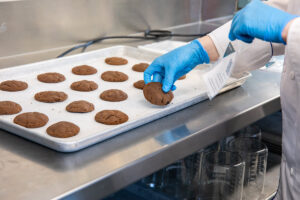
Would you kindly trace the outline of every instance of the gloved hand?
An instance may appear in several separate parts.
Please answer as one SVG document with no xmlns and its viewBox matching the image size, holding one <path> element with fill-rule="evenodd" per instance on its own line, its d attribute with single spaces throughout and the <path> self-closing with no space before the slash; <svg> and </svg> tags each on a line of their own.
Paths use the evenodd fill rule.
<svg viewBox="0 0 300 200">
<path fill-rule="evenodd" d="M 236 14 L 232 22 L 231 29 L 229 35 L 229 39 L 232 40 L 238 39 L 248 43 L 252 42 L 254 38 L 258 38 L 266 41 L 280 43 L 285 43 L 282 38 L 282 32 L 287 23 L 293 19 L 297 17 L 288 13 L 267 5 L 258 0 L 252 0 L 247 6 Z"/>
<path fill-rule="evenodd" d="M 170 89 L 174 90 L 175 88 L 174 83 L 176 80 L 190 71 L 199 64 L 209 63 L 209 57 L 207 53 L 204 49 L 201 44 L 198 40 L 195 40 L 190 43 L 184 46 L 178 48 L 174 50 L 155 59 L 149 67 L 145 70 L 144 75 L 144 80 L 146 84 L 152 81 L 155 82 L 162 82 L 163 85 L 162 90 L 167 93 Z M 150 79 L 153 75 L 153 80 Z"/>
</svg>

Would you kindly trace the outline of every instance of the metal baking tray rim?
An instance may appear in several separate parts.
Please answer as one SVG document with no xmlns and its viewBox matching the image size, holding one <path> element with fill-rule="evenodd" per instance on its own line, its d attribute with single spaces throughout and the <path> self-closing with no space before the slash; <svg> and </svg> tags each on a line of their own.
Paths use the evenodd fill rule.
<svg viewBox="0 0 300 200">
<path fill-rule="evenodd" d="M 57 151 L 64 152 L 72 152 L 80 150 L 94 144 L 123 133 L 129 130 L 145 124 L 163 117 L 183 109 L 187 107 L 205 100 L 208 98 L 206 93 L 198 93 L 200 94 L 188 99 L 188 102 L 184 102 L 180 101 L 175 104 L 169 104 L 167 110 L 162 110 L 154 115 L 150 115 L 134 121 L 130 121 L 124 124 L 118 125 L 117 129 L 107 130 L 103 131 L 106 134 L 94 133 L 98 135 L 94 135 L 92 134 L 78 140 L 72 140 L 70 141 L 58 138 L 54 140 L 50 140 L 38 134 L 32 134 L 31 130 L 20 126 L 17 126 L 4 120 L 0 118 L 0 128 L 2 128 L 17 135 L 35 142 L 48 147 Z M 27 66 L 32 68 L 32 70 L 36 69 L 40 69 L 39 66 L 47 62 L 47 65 L 51 65 L 56 64 L 57 61 L 72 61 L 76 62 L 84 56 L 88 59 L 95 55 L 93 54 L 105 52 L 103 56 L 108 56 L 114 50 L 120 49 L 122 53 L 126 50 L 137 51 L 137 48 L 124 46 L 115 46 L 109 48 L 93 51 L 77 55 L 74 55 L 58 59 L 53 59 L 45 61 L 3 69 L 2 68 L 1 72 L 15 73 L 20 68 L 26 68 Z M 139 49 L 137 53 L 143 53 L 140 55 L 145 57 L 143 58 L 146 59 L 156 57 L 162 55 L 160 54 L 152 52 L 148 54 L 147 51 Z M 236 80 L 229 84 L 225 90 L 227 91 L 230 86 L 238 87 L 240 85 L 245 81 L 247 77 L 241 77 L 240 79 Z M 143 54 L 147 53 L 147 56 Z"/>
</svg>

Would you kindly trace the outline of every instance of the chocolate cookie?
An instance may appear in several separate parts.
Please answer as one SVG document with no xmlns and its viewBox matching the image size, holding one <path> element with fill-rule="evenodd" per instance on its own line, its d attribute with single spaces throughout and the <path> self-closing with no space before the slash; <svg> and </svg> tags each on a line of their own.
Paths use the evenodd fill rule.
<svg viewBox="0 0 300 200">
<path fill-rule="evenodd" d="M 80 130 L 80 128 L 76 125 L 70 122 L 65 121 L 61 121 L 61 122 L 56 123 L 50 126 L 46 129 L 47 134 L 53 137 L 62 138 L 66 138 L 74 136 L 78 134 Z"/>
<path fill-rule="evenodd" d="M 68 95 L 63 92 L 53 91 L 43 91 L 45 92 L 40 92 L 36 94 L 35 94 L 34 98 L 36 98 L 34 99 L 41 102 L 50 103 L 61 102 L 66 100 L 68 96 Z"/>
<path fill-rule="evenodd" d="M 136 82 L 132 85 L 136 88 L 139 89 L 143 89 L 145 85 L 145 84 L 144 80 L 140 80 Z"/>
<path fill-rule="evenodd" d="M 82 66 L 77 66 L 72 69 L 72 73 L 76 74 L 77 75 L 90 75 L 95 74 L 97 73 L 97 69 L 96 69 L 93 67 L 86 65 L 80 65 Z"/>
<path fill-rule="evenodd" d="M 174 96 L 173 95 L 172 91 L 167 92 L 169 93 L 164 93 L 162 90 L 162 84 L 158 82 L 152 82 L 145 85 L 145 87 L 143 89 L 144 97 L 151 103 L 156 105 L 160 105 L 160 106 L 169 104 L 172 100 Z"/>
<path fill-rule="evenodd" d="M 186 75 L 184 75 L 182 76 L 177 80 L 182 80 L 186 78 Z"/>
<path fill-rule="evenodd" d="M 48 120 L 49 122 L 48 116 L 42 113 L 36 112 L 26 112 L 28 113 L 23 113 L 19 115 L 17 115 L 14 119 L 14 123 L 15 123 L 21 126 L 28 128 L 37 128 L 42 127 L 47 124 Z"/>
<path fill-rule="evenodd" d="M 100 98 L 105 101 L 117 102 L 125 100 L 128 98 L 128 95 L 124 92 L 120 90 L 116 89 L 110 89 L 105 91 L 100 94 Z"/>
<path fill-rule="evenodd" d="M 72 86 L 70 86 L 72 90 L 81 91 L 86 92 L 96 90 L 98 87 L 97 83 L 93 82 L 95 81 L 82 80 L 82 81 L 75 82 L 70 85 Z"/>
<path fill-rule="evenodd" d="M 128 76 L 125 74 L 121 72 L 117 71 L 107 71 L 103 73 L 102 74 L 101 76 L 102 80 L 110 82 L 123 82 L 127 80 L 128 80 Z"/>
<path fill-rule="evenodd" d="M 66 109 L 68 112 L 79 113 L 85 113 L 90 112 L 94 110 L 94 106 L 93 104 L 83 100 L 79 100 L 81 101 L 75 101 L 69 104 L 66 108 Z"/>
<path fill-rule="evenodd" d="M 13 80 L 7 80 L 9 81 L 5 81 L 0 84 L 0 90 L 7 91 L 11 92 L 20 91 L 24 90 L 28 88 L 28 84 L 25 82 Z"/>
<path fill-rule="evenodd" d="M 128 60 L 120 57 L 108 57 L 110 58 L 106 58 L 105 61 L 107 64 L 112 65 L 126 65 L 128 62 Z"/>
<path fill-rule="evenodd" d="M 102 111 L 97 113 L 95 117 L 95 120 L 100 123 L 108 125 L 114 125 L 121 124 L 127 121 L 128 121 L 128 116 L 124 113 L 118 110 L 104 110 Z"/>
<path fill-rule="evenodd" d="M 133 65 L 132 70 L 135 71 L 139 72 L 143 72 L 148 68 L 149 64 L 147 63 L 141 63 Z"/>
<path fill-rule="evenodd" d="M 10 115 L 19 113 L 22 109 L 22 107 L 18 104 L 14 102 L 10 101 L 0 101 L 0 115 Z"/>
<path fill-rule="evenodd" d="M 64 81 L 65 81 L 65 76 L 59 73 L 53 72 L 48 72 L 50 73 L 46 73 L 38 75 L 37 78 L 40 82 L 49 83 L 58 83 Z"/>
</svg>

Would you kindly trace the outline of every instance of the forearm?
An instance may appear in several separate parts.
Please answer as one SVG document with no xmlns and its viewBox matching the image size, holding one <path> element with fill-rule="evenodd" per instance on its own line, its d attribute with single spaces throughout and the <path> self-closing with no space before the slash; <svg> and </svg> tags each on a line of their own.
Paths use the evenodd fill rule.
<svg viewBox="0 0 300 200">
<path fill-rule="evenodd" d="M 287 39 L 290 27 L 291 27 L 291 25 L 295 20 L 295 19 L 291 21 L 285 26 L 285 27 L 282 32 L 282 37 L 285 43 L 286 41 L 287 43 Z"/>
<path fill-rule="evenodd" d="M 270 43 L 259 40 L 254 40 L 252 44 L 247 44 L 240 41 L 236 41 L 232 42 L 233 46 L 237 52 L 236 66 L 234 68 L 233 72 L 237 74 L 246 71 L 250 71 L 261 67 L 267 63 L 270 59 L 272 55 L 272 49 Z M 223 56 L 230 41 L 228 37 L 229 29 L 230 31 L 231 22 L 228 22 L 211 33 L 208 36 L 200 38 L 199 40 L 208 54 L 211 62 L 215 61 Z M 274 52 L 273 53 L 277 52 L 274 47 Z"/>
<path fill-rule="evenodd" d="M 206 51 L 209 57 L 211 62 L 217 61 L 219 58 L 219 54 L 215 45 L 211 38 L 209 36 L 205 36 L 203 37 L 202 37 L 198 39 L 200 43 L 201 43 L 203 47 Z"/>
</svg>

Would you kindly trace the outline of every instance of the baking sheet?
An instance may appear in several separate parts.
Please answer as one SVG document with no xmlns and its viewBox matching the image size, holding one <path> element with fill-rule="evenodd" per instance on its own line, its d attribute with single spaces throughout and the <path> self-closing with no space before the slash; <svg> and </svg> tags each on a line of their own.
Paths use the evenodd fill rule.
<svg viewBox="0 0 300 200">
<path fill-rule="evenodd" d="M 45 114 L 49 117 L 49 121 L 46 126 L 40 128 L 28 129 L 13 123 L 13 120 L 16 115 L 0 115 L 0 128 L 61 152 L 71 152 L 76 151 L 136 127 L 167 115 L 204 100 L 207 99 L 204 83 L 201 76 L 208 68 L 198 68 L 187 75 L 187 78 L 176 82 L 177 89 L 174 93 L 174 99 L 169 105 L 162 107 L 153 105 L 149 103 L 144 99 L 143 92 L 133 87 L 133 83 L 139 80 L 143 79 L 143 73 L 137 72 L 131 70 L 132 65 L 142 62 L 150 62 L 159 55 L 159 54 L 131 47 L 123 46 L 122 45 L 58 59 L 56 59 L 0 70 L 0 82 L 7 80 L 19 80 L 27 82 L 29 86 L 26 90 L 18 92 L 10 92 L 0 91 L 0 101 L 8 100 L 18 102 L 23 108 L 22 112 L 41 112 Z M 46 132 L 47 127 L 59 121 L 69 121 L 76 124 L 80 127 L 80 131 L 78 135 L 68 138 L 56 138 L 49 136 Z M 93 119 L 96 113 L 105 109 L 116 109 L 126 113 L 129 117 L 129 121 L 119 125 L 106 125 L 98 123 Z M 33 99 L 35 93 L 48 90 L 57 91 L 63 91 L 69 95 L 66 101 L 52 104 L 39 102 Z M 77 100 L 86 100 L 94 104 L 95 110 L 89 113 L 70 113 L 65 111 L 65 107 L 70 103 Z M 124 91 L 128 94 L 128 100 L 120 102 L 108 102 L 104 101 L 99 98 L 100 93 L 108 89 L 120 89 Z M 103 81 L 100 76 L 103 72 L 110 70 L 116 70 L 126 73 L 129 77 L 129 81 L 115 83 Z M 36 79 L 36 75 L 48 72 L 58 72 L 65 75 L 66 81 L 59 83 L 49 84 L 40 82 Z M 99 86 L 97 90 L 90 92 L 84 92 L 74 91 L 69 88 L 73 82 L 82 80 L 94 80 Z M 85 76 L 81 76 L 72 74 L 71 70 L 74 66 L 86 64 L 94 67 L 98 70 L 97 74 Z M 105 64 L 104 59 L 112 56 L 120 56 L 128 59 L 128 64 L 121 66 L 113 66 Z M 242 80 L 233 80 L 235 83 Z"/>
</svg>

